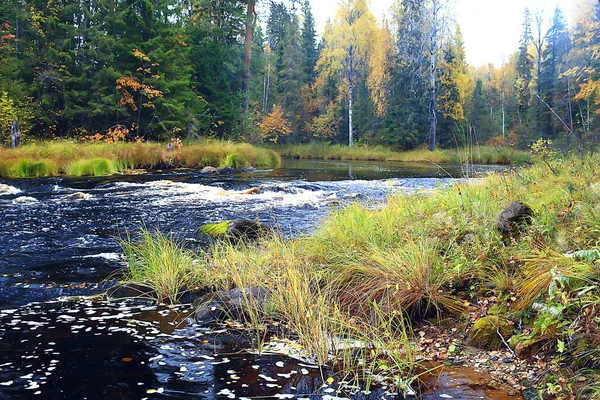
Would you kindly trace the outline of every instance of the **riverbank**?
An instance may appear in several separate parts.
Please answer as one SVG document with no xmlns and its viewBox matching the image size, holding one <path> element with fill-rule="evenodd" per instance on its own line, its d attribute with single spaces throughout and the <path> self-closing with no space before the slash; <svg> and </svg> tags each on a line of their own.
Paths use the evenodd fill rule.
<svg viewBox="0 0 600 400">
<path fill-rule="evenodd" d="M 80 143 L 69 141 L 43 142 L 20 147 L 15 150 L 0 148 L 0 177 L 25 178 L 61 175 L 74 176 L 103 176 L 140 169 L 201 168 L 207 166 L 241 168 L 252 166 L 258 168 L 277 168 L 280 163 L 280 156 L 273 150 L 256 147 L 249 144 L 214 140 L 207 140 L 202 142 L 171 146 L 165 143 L 147 142 L 126 143 L 122 142 L 109 144 L 103 143 Z"/>
<path fill-rule="evenodd" d="M 414 150 L 402 152 L 398 152 L 383 146 L 355 146 L 351 148 L 344 145 L 333 145 L 326 143 L 315 142 L 308 144 L 298 144 L 274 146 L 272 148 L 285 158 L 309 159 L 342 160 L 386 161 L 411 162 L 452 163 L 491 164 L 519 165 L 530 160 L 531 156 L 529 152 L 522 151 L 507 147 L 478 146 L 468 149 L 464 148 L 454 149 L 438 149 L 433 152 L 426 150 Z"/>
<path fill-rule="evenodd" d="M 416 385 L 419 366 L 424 360 L 459 363 L 501 372 L 497 378 L 520 390 L 535 386 L 547 396 L 568 396 L 576 393 L 582 398 L 598 395 L 599 339 L 600 278 L 598 263 L 600 172 L 597 167 L 600 157 L 581 159 L 550 160 L 506 174 L 492 175 L 476 183 L 456 185 L 427 195 L 393 196 L 381 210 L 355 203 L 333 214 L 312 236 L 288 241 L 273 234 L 256 243 L 218 242 L 209 253 L 194 254 L 169 242 L 148 240 L 128 249 L 129 265 L 148 266 L 143 262 L 164 253 L 185 263 L 168 263 L 181 268 L 168 270 L 156 264 L 146 272 L 137 270 L 129 278 L 159 288 L 169 279 L 192 286 L 211 287 L 224 291 L 234 288 L 256 288 L 250 291 L 242 290 L 240 318 L 255 331 L 255 344 L 260 349 L 267 332 L 275 329 L 278 336 L 293 338 L 296 351 L 318 363 L 331 365 L 342 377 L 370 381 L 374 376 L 401 391 Z M 515 200 L 528 212 L 498 227 L 497 218 Z M 494 352 L 488 357 L 467 357 L 473 345 Z"/>
</svg>

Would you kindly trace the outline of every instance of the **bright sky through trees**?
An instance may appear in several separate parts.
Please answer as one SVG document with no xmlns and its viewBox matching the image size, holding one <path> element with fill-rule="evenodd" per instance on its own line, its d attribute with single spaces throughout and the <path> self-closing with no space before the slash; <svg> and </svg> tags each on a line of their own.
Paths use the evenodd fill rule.
<svg viewBox="0 0 600 400">
<path fill-rule="evenodd" d="M 573 15 L 573 0 L 448 0 L 455 11 L 455 15 L 459 23 L 464 37 L 467 62 L 473 65 L 477 66 L 491 62 L 498 66 L 502 64 L 503 59 L 516 50 L 521 30 L 524 8 L 529 7 L 533 16 L 536 9 L 544 9 L 545 32 L 549 20 L 552 16 L 557 5 L 561 8 L 567 21 L 570 22 Z M 317 30 L 320 34 L 328 18 L 333 19 L 337 6 L 337 0 L 310 0 L 315 17 Z M 380 22 L 394 0 L 370 0 L 370 7 Z"/>
</svg>

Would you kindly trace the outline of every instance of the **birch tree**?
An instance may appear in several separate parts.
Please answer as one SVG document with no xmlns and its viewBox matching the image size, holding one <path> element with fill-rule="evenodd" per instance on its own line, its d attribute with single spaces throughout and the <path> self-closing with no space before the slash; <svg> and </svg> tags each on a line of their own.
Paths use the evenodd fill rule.
<svg viewBox="0 0 600 400">
<path fill-rule="evenodd" d="M 347 95 L 348 111 L 349 146 L 352 147 L 354 143 L 353 122 L 352 123 L 353 111 L 354 90 L 358 75 L 368 74 L 370 52 L 375 47 L 374 39 L 377 28 L 375 18 L 369 9 L 365 0 L 342 0 L 339 5 L 333 24 L 325 30 L 323 37 L 326 45 L 323 49 L 317 65 L 319 72 L 325 76 L 342 78 L 338 87 L 341 93 Z"/>
</svg>

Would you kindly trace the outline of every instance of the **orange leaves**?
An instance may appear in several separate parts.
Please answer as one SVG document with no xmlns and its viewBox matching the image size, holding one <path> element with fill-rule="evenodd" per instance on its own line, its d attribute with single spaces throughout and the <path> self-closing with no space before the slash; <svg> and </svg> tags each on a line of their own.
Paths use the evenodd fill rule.
<svg viewBox="0 0 600 400">
<path fill-rule="evenodd" d="M 273 110 L 258 123 L 258 125 L 262 139 L 277 143 L 280 137 L 289 136 L 292 131 L 289 121 L 284 116 L 282 108 L 278 104 L 273 107 Z"/>
<path fill-rule="evenodd" d="M 154 88 L 150 85 L 139 82 L 136 77 L 126 76 L 119 77 L 116 82 L 116 90 L 121 93 L 121 97 L 118 103 L 123 106 L 132 108 L 132 110 L 137 111 L 138 109 L 138 105 L 134 99 L 134 95 L 137 91 L 137 94 L 150 100 L 158 97 L 162 97 L 164 95 L 161 91 Z M 142 104 L 143 107 L 154 108 L 154 106 L 150 101 Z"/>
<path fill-rule="evenodd" d="M 135 111 L 139 111 L 140 107 L 153 109 L 155 107 L 151 100 L 164 96 L 161 90 L 154 88 L 151 84 L 142 82 L 147 79 L 149 74 L 151 79 L 159 79 L 160 75 L 156 74 L 152 74 L 152 70 L 157 64 L 152 63 L 149 57 L 137 49 L 133 49 L 133 56 L 144 62 L 136 70 L 137 75 L 141 75 L 140 77 L 127 75 L 123 75 L 116 80 L 116 89 L 120 94 L 119 104 L 124 107 L 128 107 Z M 144 98 L 148 101 L 143 102 Z"/>
<path fill-rule="evenodd" d="M 146 55 L 137 49 L 134 49 L 133 51 L 133 55 L 137 58 L 144 61 L 150 62 L 150 58 Z"/>
<path fill-rule="evenodd" d="M 110 128 L 104 134 L 99 132 L 89 136 L 87 138 L 89 141 L 95 143 L 103 141 L 108 144 L 115 143 L 125 139 L 128 134 L 129 134 L 130 130 L 124 126 L 120 125 L 115 126 Z"/>
</svg>

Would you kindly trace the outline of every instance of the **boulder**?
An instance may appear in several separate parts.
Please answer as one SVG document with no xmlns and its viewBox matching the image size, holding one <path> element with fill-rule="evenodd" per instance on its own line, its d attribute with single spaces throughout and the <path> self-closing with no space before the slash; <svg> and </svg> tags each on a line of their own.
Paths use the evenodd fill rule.
<svg viewBox="0 0 600 400">
<path fill-rule="evenodd" d="M 230 175 L 235 173 L 235 169 L 229 166 L 225 166 L 218 169 L 217 168 L 217 173 L 221 174 L 222 175 Z"/>
<path fill-rule="evenodd" d="M 196 321 L 203 324 L 207 324 L 224 321 L 225 319 L 242 320 L 248 316 L 248 309 L 260 310 L 263 309 L 267 293 L 266 289 L 253 287 L 254 288 L 234 289 L 223 291 L 219 291 L 203 297 L 195 301 L 194 305 L 197 309 L 195 316 Z"/>
<path fill-rule="evenodd" d="M 248 189 L 242 192 L 242 194 L 259 194 L 261 192 L 261 188 L 259 187 L 255 187 Z"/>
<path fill-rule="evenodd" d="M 269 233 L 272 230 L 267 226 L 259 222 L 247 219 L 234 219 L 236 220 L 226 221 L 219 223 L 211 224 L 207 224 L 201 227 L 198 232 L 200 236 L 209 236 L 215 238 L 242 240 L 255 240 Z"/>
<path fill-rule="evenodd" d="M 471 329 L 469 336 L 469 344 L 476 347 L 487 350 L 497 350 L 503 347 L 504 344 L 501 338 L 498 334 L 498 330 L 506 341 L 512 336 L 513 328 L 507 321 L 503 320 L 496 316 L 487 316 L 477 320 Z"/>
<path fill-rule="evenodd" d="M 199 172 L 202 174 L 213 175 L 217 173 L 217 169 L 211 166 L 206 166 Z"/>
<path fill-rule="evenodd" d="M 531 224 L 533 213 L 532 209 L 528 206 L 518 201 L 514 201 L 502 211 L 497 219 L 496 224 L 497 228 L 503 236 L 508 237 L 513 236 L 521 232 L 527 225 Z"/>
</svg>

